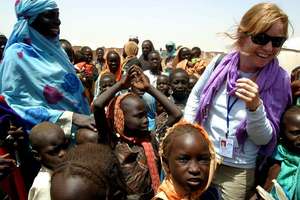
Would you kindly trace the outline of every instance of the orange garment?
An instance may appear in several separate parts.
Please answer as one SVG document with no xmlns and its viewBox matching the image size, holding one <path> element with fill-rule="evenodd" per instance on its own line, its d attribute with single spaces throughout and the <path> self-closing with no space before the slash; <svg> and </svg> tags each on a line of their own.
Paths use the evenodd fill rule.
<svg viewBox="0 0 300 200">
<path fill-rule="evenodd" d="M 89 64 L 85 62 L 79 62 L 81 63 L 77 63 L 76 65 L 78 69 L 80 72 L 84 72 L 87 77 L 92 77 L 93 75 L 93 70 L 94 66 L 91 64 Z"/>
</svg>

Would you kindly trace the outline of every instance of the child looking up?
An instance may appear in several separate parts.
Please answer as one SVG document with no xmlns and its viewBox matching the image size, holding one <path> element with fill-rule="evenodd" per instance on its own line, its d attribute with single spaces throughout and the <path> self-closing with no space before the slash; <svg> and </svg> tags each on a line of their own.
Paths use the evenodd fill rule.
<svg viewBox="0 0 300 200">
<path fill-rule="evenodd" d="M 51 181 L 51 200 L 69 200 L 73 199 L 80 200 L 99 200 L 97 199 L 122 200 L 126 198 L 126 186 L 120 172 L 119 165 L 116 157 L 109 146 L 98 144 L 84 144 L 70 150 L 66 155 L 64 161 L 53 173 Z"/>
<path fill-rule="evenodd" d="M 38 200 L 40 199 L 51 200 L 50 195 L 50 180 L 52 172 L 62 161 L 63 157 L 65 154 L 68 144 L 63 131 L 58 125 L 48 122 L 43 122 L 33 127 L 29 136 L 30 142 L 32 147 L 32 151 L 36 159 L 41 162 L 41 168 L 32 185 L 29 192 L 28 199 L 31 200 Z"/>
<path fill-rule="evenodd" d="M 169 78 L 170 80 L 171 87 L 173 92 L 172 95 L 173 100 L 175 104 L 176 105 L 183 111 L 185 107 L 189 94 L 189 76 L 186 71 L 180 68 L 179 68 L 177 69 L 176 69 L 171 73 Z"/>
<path fill-rule="evenodd" d="M 171 89 L 170 85 L 169 78 L 167 75 L 162 74 L 157 76 L 156 88 L 161 92 L 168 97 L 169 97 L 171 93 Z"/>
<path fill-rule="evenodd" d="M 202 127 L 181 121 L 168 130 L 165 137 L 160 145 L 160 152 L 161 160 L 166 176 L 163 182 L 160 186 L 157 194 L 154 199 L 173 200 L 178 200 L 182 199 L 191 200 L 198 199 L 208 187 L 210 185 L 216 166 L 215 152 L 212 144 L 209 139 L 208 135 Z"/>
<path fill-rule="evenodd" d="M 181 113 L 166 97 L 152 86 L 149 83 L 139 67 L 133 66 L 128 72 L 125 78 L 118 82 L 113 86 L 99 96 L 94 102 L 95 110 L 94 114 L 97 126 L 101 132 L 100 140 L 104 142 L 112 145 L 121 165 L 121 169 L 127 185 L 133 192 L 136 196 L 136 199 L 151 199 L 156 191 L 159 184 L 159 160 L 156 155 L 157 143 L 153 134 L 148 131 L 148 124 L 146 107 L 144 101 L 138 95 L 130 93 L 120 96 L 114 98 L 115 94 L 121 90 L 129 87 L 130 83 L 140 90 L 147 92 L 158 100 L 162 104 L 169 115 L 167 125 L 171 125 L 180 119 Z M 107 114 L 107 120 L 105 114 L 105 107 L 110 101 Z"/>
<path fill-rule="evenodd" d="M 149 69 L 144 71 L 144 73 L 149 79 L 151 85 L 155 87 L 156 87 L 157 81 L 157 76 L 161 74 L 162 70 L 161 64 L 161 60 L 160 53 L 157 51 L 153 51 L 148 54 L 148 55 Z"/>
<path fill-rule="evenodd" d="M 275 152 L 275 156 L 274 157 L 275 161 L 274 165 L 270 168 L 267 179 L 264 186 L 264 190 L 271 191 L 272 196 L 277 199 L 278 198 L 274 190 L 272 182 L 273 179 L 276 179 L 279 184 L 283 189 L 288 199 L 300 199 L 300 136 L 300 108 L 297 106 L 292 106 L 284 112 L 281 124 L 281 140 Z"/>
</svg>

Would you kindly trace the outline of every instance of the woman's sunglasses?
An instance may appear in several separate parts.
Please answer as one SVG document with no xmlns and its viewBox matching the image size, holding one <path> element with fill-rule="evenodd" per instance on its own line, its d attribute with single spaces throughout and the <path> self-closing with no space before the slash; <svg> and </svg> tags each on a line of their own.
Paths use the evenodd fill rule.
<svg viewBox="0 0 300 200">
<path fill-rule="evenodd" d="M 253 43 L 260 45 L 265 45 L 269 43 L 270 41 L 272 42 L 272 46 L 276 48 L 281 47 L 286 40 L 288 38 L 284 37 L 274 37 L 270 36 L 265 33 L 261 33 L 256 35 L 251 35 L 251 39 Z"/>
</svg>

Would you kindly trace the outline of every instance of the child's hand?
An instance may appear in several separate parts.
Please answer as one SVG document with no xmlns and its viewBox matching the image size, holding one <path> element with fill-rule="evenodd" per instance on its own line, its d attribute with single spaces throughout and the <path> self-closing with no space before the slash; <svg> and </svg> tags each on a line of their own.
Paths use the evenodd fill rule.
<svg viewBox="0 0 300 200">
<path fill-rule="evenodd" d="M 132 73 L 133 77 L 131 84 L 134 87 L 142 91 L 147 91 L 149 89 L 150 85 L 149 79 L 148 78 L 142 71 L 139 67 L 136 67 L 132 69 Z"/>
<path fill-rule="evenodd" d="M 257 84 L 251 80 L 247 78 L 241 78 L 237 80 L 236 85 L 237 89 L 235 93 L 236 96 L 245 102 L 247 108 L 251 111 L 255 111 L 261 103 L 261 100 L 259 94 L 259 88 Z"/>
<path fill-rule="evenodd" d="M 94 118 L 90 117 L 91 116 L 75 113 L 73 113 L 72 122 L 74 124 L 78 126 L 79 127 L 86 128 L 90 129 L 94 131 L 97 131 L 95 122 Z"/>
</svg>

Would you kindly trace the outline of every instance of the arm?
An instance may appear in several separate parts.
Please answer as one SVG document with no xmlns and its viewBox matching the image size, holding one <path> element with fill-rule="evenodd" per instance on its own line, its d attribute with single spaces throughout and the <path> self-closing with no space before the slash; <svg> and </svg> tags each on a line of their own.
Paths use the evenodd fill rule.
<svg viewBox="0 0 300 200">
<path fill-rule="evenodd" d="M 179 121 L 182 116 L 182 113 L 178 107 L 173 103 L 163 94 L 154 87 L 151 85 L 150 84 L 148 88 L 146 91 L 151 95 L 156 98 L 158 102 L 162 105 L 168 114 L 168 120 L 166 124 L 167 126 L 171 126 L 178 121 Z"/>
<path fill-rule="evenodd" d="M 278 163 L 276 163 L 272 166 L 270 168 L 268 172 L 268 174 L 266 180 L 266 181 L 263 187 L 265 190 L 270 192 L 273 186 L 272 180 L 276 179 L 278 176 L 281 169 L 281 166 L 279 161 Z"/>
<path fill-rule="evenodd" d="M 94 104 L 94 115 L 97 129 L 100 134 L 100 142 L 105 143 L 110 143 L 111 141 L 110 134 L 111 136 L 109 125 L 107 121 L 105 112 L 105 108 L 108 104 L 114 97 L 116 93 L 123 89 L 128 88 L 130 80 L 130 72 L 128 72 L 126 77 L 118 82 L 114 85 L 108 89 L 95 99 Z"/>
</svg>

